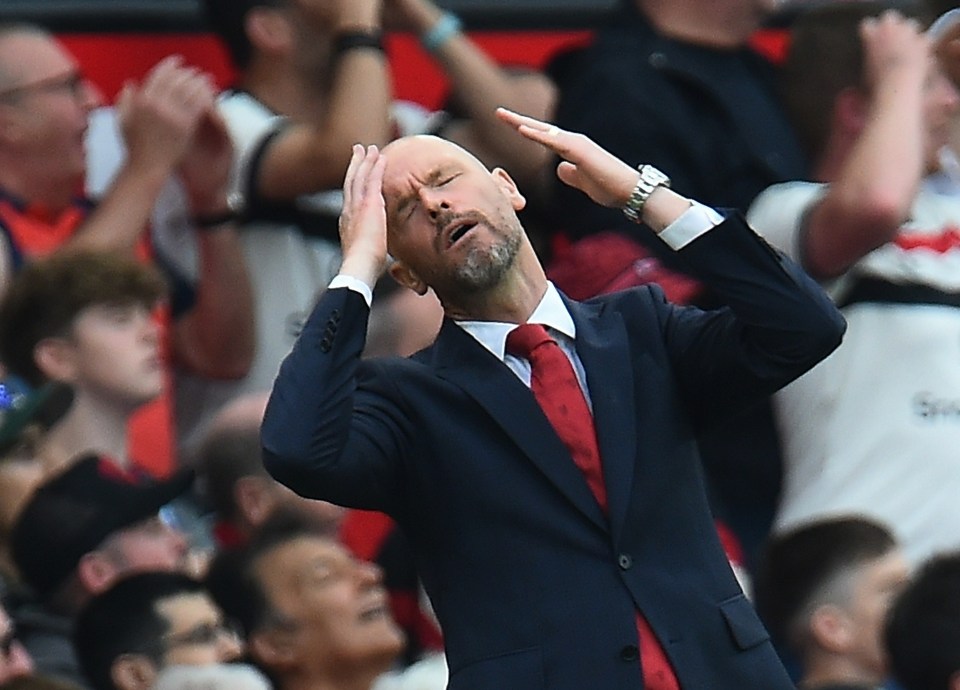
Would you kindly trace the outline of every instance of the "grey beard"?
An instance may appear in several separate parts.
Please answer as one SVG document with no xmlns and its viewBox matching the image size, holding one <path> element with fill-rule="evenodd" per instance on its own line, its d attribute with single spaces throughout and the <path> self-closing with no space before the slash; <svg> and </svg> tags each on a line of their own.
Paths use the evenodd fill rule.
<svg viewBox="0 0 960 690">
<path fill-rule="evenodd" d="M 498 283 L 515 261 L 521 242 L 520 232 L 514 232 L 505 235 L 502 241 L 493 245 L 488 249 L 478 248 L 471 248 L 467 253 L 465 260 L 456 270 L 455 277 L 459 287 L 467 292 L 478 292 L 492 287 Z"/>
</svg>

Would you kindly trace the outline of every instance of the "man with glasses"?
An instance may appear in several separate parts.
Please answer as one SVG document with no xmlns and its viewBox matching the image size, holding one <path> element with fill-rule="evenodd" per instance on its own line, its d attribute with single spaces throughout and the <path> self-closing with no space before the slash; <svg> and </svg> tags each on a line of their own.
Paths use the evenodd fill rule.
<svg viewBox="0 0 960 690">
<path fill-rule="evenodd" d="M 152 572 L 132 575 L 92 599 L 78 617 L 74 635 L 75 648 L 82 670 L 95 690 L 144 690 L 152 686 L 160 672 L 171 666 L 204 666 L 232 661 L 240 656 L 242 649 L 240 639 L 234 627 L 228 623 L 200 583 L 182 574 L 165 572 Z"/>
<path fill-rule="evenodd" d="M 96 200 L 81 196 L 87 167 L 85 139 L 94 109 L 101 104 L 101 95 L 83 76 L 75 59 L 48 32 L 31 25 L 0 25 L 0 294 L 7 290 L 13 276 L 29 261 L 66 249 L 117 252 L 144 258 L 152 254 L 144 232 L 172 174 L 177 173 L 183 183 L 187 209 L 180 223 L 187 232 L 204 228 L 197 236 L 199 281 L 189 289 L 179 290 L 170 302 L 171 342 L 177 364 L 209 376 L 229 378 L 244 375 L 253 353 L 251 301 L 245 266 L 231 221 L 227 193 L 232 146 L 214 106 L 215 89 L 210 76 L 183 64 L 181 57 L 173 56 L 160 61 L 139 83 L 129 82 L 121 92 L 116 105 L 125 152 L 124 160 Z M 172 400 L 162 395 L 135 427 L 134 438 L 141 438 L 135 456 L 140 465 L 163 472 L 172 465 Z"/>
<path fill-rule="evenodd" d="M 105 459 L 90 455 L 75 462 L 70 468 L 41 485 L 26 504 L 12 531 L 12 556 L 24 582 L 36 596 L 36 602 L 14 611 L 22 639 L 41 672 L 84 685 L 72 648 L 70 633 L 74 617 L 90 598 L 102 592 L 124 575 L 146 571 L 179 571 L 187 567 L 187 543 L 184 535 L 163 521 L 161 508 L 189 489 L 193 474 L 184 471 L 163 482 L 146 481 Z"/>
<path fill-rule="evenodd" d="M 16 628 L 4 608 L 0 604 L 0 685 L 18 677 L 28 675 L 33 671 L 32 659 L 16 636 Z"/>
</svg>

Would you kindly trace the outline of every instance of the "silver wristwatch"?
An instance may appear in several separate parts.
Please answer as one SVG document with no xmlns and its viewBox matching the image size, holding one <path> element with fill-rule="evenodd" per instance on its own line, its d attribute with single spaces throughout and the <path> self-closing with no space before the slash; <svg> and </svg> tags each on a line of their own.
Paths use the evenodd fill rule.
<svg viewBox="0 0 960 690">
<path fill-rule="evenodd" d="M 647 200 L 656 188 L 661 186 L 669 188 L 671 183 L 669 177 L 661 171 L 651 165 L 645 164 L 638 166 L 640 177 L 626 204 L 622 209 L 625 216 L 634 223 L 640 223 L 644 206 Z"/>
</svg>

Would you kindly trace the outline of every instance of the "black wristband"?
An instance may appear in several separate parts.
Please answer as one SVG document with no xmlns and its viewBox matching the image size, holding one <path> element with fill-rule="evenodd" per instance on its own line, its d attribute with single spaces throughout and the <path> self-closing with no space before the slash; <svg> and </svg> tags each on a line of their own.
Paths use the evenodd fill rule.
<svg viewBox="0 0 960 690">
<path fill-rule="evenodd" d="M 237 213 L 229 209 L 218 213 L 206 215 L 198 215 L 193 217 L 191 222 L 194 228 L 201 231 L 215 229 L 227 224 L 235 222 L 238 217 Z"/>
<path fill-rule="evenodd" d="M 338 34 L 334 39 L 333 54 L 334 61 L 344 53 L 356 49 L 371 49 L 384 52 L 383 35 L 381 31 L 351 31 Z"/>
</svg>

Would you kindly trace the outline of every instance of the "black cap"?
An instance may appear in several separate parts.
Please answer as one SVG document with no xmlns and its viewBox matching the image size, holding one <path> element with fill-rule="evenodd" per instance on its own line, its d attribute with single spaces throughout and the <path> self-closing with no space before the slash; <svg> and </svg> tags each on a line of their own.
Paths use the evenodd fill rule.
<svg viewBox="0 0 960 690">
<path fill-rule="evenodd" d="M 189 489 L 194 476 L 192 471 L 184 470 L 164 481 L 155 481 L 125 470 L 110 460 L 89 454 L 76 461 L 65 471 L 42 484 L 29 500 L 14 525 L 11 536 L 11 550 L 14 561 L 24 581 L 42 598 L 54 592 L 74 571 L 83 556 L 94 550 L 111 534 L 156 515 L 160 508 Z"/>
<path fill-rule="evenodd" d="M 48 383 L 31 392 L 12 396 L 7 393 L 5 387 L 0 393 L 0 456 L 6 454 L 19 443 L 25 430 L 34 425 L 38 426 L 44 430 L 48 429 L 61 419 L 71 406 L 73 399 L 73 390 L 63 383 Z"/>
</svg>

